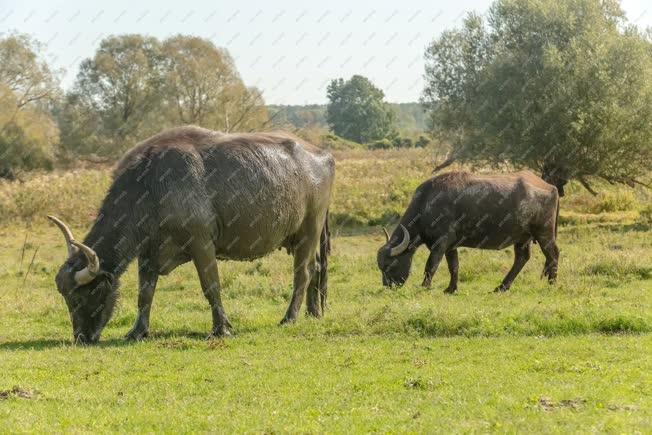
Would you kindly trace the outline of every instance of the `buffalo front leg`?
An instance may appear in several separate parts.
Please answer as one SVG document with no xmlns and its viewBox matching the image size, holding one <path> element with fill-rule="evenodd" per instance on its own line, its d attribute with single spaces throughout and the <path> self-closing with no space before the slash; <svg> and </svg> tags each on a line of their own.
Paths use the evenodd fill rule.
<svg viewBox="0 0 652 435">
<path fill-rule="evenodd" d="M 217 261 L 215 257 L 215 250 L 212 241 L 204 244 L 194 244 L 192 251 L 192 259 L 198 274 L 203 293 L 208 301 L 211 308 L 213 326 L 210 336 L 219 337 L 231 336 L 231 326 L 226 315 L 221 301 L 219 277 L 218 272 Z"/>
<path fill-rule="evenodd" d="M 513 281 L 530 258 L 530 250 L 531 242 L 529 241 L 523 243 L 518 243 L 514 245 L 515 256 L 513 265 L 502 282 L 495 290 L 495 292 L 503 292 L 509 289 Z"/>
<path fill-rule="evenodd" d="M 294 259 L 294 269 L 293 292 L 289 306 L 285 315 L 280 324 L 290 323 L 295 321 L 301 306 L 305 292 L 315 274 L 316 264 L 316 249 L 319 238 L 319 231 L 315 230 L 306 231 L 306 235 L 301 238 L 301 242 L 295 250 Z"/>
<path fill-rule="evenodd" d="M 446 252 L 446 258 L 449 272 L 450 276 L 450 281 L 448 287 L 444 291 L 445 293 L 452 294 L 457 290 L 458 278 L 459 265 L 458 254 L 457 249 L 453 249 Z"/>
<path fill-rule="evenodd" d="M 422 287 L 428 288 L 430 287 L 432 279 L 433 278 L 445 252 L 445 250 L 439 246 L 431 248 L 430 254 L 428 258 L 425 266 L 424 275 L 424 279 L 422 283 Z"/>
<path fill-rule="evenodd" d="M 148 258 L 144 258 L 141 256 L 138 260 L 138 273 L 139 283 L 138 306 L 138 314 L 134 325 L 124 338 L 130 340 L 141 340 L 147 337 L 149 332 L 149 324 L 150 312 L 153 300 L 154 293 L 158 278 L 158 271 L 151 263 Z"/>
</svg>

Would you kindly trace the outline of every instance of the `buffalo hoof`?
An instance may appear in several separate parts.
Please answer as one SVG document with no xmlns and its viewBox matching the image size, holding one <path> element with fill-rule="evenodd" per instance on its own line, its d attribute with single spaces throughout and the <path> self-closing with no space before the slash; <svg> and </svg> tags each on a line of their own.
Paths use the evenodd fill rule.
<svg viewBox="0 0 652 435">
<path fill-rule="evenodd" d="M 454 294 L 456 292 L 457 288 L 458 287 L 454 287 L 448 286 L 444 291 L 445 294 Z"/>
<path fill-rule="evenodd" d="M 217 327 L 213 329 L 207 338 L 207 339 L 220 338 L 228 338 L 233 336 L 233 335 L 229 328 L 225 326 L 221 326 L 223 327 Z"/>
<path fill-rule="evenodd" d="M 127 340 L 132 341 L 139 341 L 143 340 L 148 337 L 149 333 L 147 329 L 143 328 L 134 328 L 128 332 L 125 336 L 124 338 Z"/>
<path fill-rule="evenodd" d="M 541 276 L 541 278 L 547 278 L 549 284 L 554 284 L 556 280 L 557 274 L 557 269 L 553 267 L 551 267 L 545 266 L 543 270 Z"/>
<path fill-rule="evenodd" d="M 317 318 L 321 318 L 323 314 L 322 312 L 321 305 L 317 303 L 311 303 L 306 306 L 306 316 L 311 317 Z"/>
<path fill-rule="evenodd" d="M 292 324 L 296 322 L 296 318 L 284 317 L 280 322 L 279 324 L 280 326 L 288 324 Z"/>
<path fill-rule="evenodd" d="M 509 287 L 505 286 L 502 284 L 495 288 L 493 292 L 494 293 L 503 293 L 508 291 L 509 289 Z"/>
<path fill-rule="evenodd" d="M 83 334 L 78 334 L 74 336 L 74 343 L 77 345 L 91 345 L 95 344 L 99 341 L 99 337 L 92 338 L 88 338 Z"/>
</svg>

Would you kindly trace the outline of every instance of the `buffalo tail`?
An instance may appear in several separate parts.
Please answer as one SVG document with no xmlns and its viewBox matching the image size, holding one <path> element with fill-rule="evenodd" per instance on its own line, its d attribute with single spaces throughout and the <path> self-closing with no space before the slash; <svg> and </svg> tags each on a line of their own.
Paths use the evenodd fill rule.
<svg viewBox="0 0 652 435">
<path fill-rule="evenodd" d="M 330 253 L 330 233 L 328 220 L 328 211 L 327 211 L 323 227 L 320 238 L 319 261 L 319 273 L 318 290 L 319 298 L 322 314 L 325 312 L 328 290 L 328 274 L 327 270 L 328 262 L 328 256 Z"/>
</svg>

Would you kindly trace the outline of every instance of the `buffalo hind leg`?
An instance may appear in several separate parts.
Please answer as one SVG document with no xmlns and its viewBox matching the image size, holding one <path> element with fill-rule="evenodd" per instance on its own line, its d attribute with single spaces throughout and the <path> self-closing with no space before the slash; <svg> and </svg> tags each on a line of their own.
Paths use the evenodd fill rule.
<svg viewBox="0 0 652 435">
<path fill-rule="evenodd" d="M 138 295 L 138 312 L 136 320 L 133 327 L 127 334 L 125 338 L 129 340 L 140 340 L 146 338 L 149 332 L 149 317 L 156 285 L 158 278 L 158 272 L 155 267 L 151 264 L 149 260 L 141 256 L 138 260 L 139 294 Z"/>
<path fill-rule="evenodd" d="M 556 281 L 559 257 L 559 251 L 554 237 L 544 237 L 540 238 L 536 238 L 544 255 L 546 260 L 542 276 L 547 277 L 549 283 L 552 284 Z"/>
<path fill-rule="evenodd" d="M 458 255 L 457 249 L 452 249 L 446 252 L 446 258 L 449 272 L 450 276 L 450 281 L 448 287 L 443 291 L 448 294 L 453 294 L 457 290 L 459 266 Z"/>
<path fill-rule="evenodd" d="M 304 226 L 303 234 L 299 238 L 300 241 L 295 249 L 294 258 L 294 269 L 293 292 L 291 300 L 286 313 L 280 324 L 291 323 L 295 321 L 302 303 L 304 295 L 315 273 L 316 265 L 316 250 L 319 240 L 319 226 L 311 223 Z M 311 296 L 311 300 L 316 299 Z"/>
<path fill-rule="evenodd" d="M 526 264 L 530 257 L 530 252 L 531 240 L 524 243 L 515 243 L 514 248 L 515 256 L 513 265 L 502 282 L 495 290 L 495 292 L 504 292 L 508 290 L 512 283 L 523 267 Z"/>
<path fill-rule="evenodd" d="M 319 249 L 316 253 L 316 267 L 307 294 L 307 314 L 316 317 L 321 317 L 325 312 L 327 299 L 328 285 L 328 256 L 330 252 L 330 235 L 328 227 L 328 213 L 320 233 Z"/>
<path fill-rule="evenodd" d="M 203 293 L 208 301 L 211 308 L 213 325 L 210 337 L 223 337 L 231 335 L 231 326 L 226 315 L 221 301 L 219 277 L 217 263 L 215 256 L 215 249 L 212 241 L 202 243 L 200 242 L 193 242 L 191 249 L 191 256 L 199 277 Z"/>
<path fill-rule="evenodd" d="M 317 318 L 321 317 L 320 302 L 321 302 L 320 287 L 320 277 L 321 275 L 319 254 L 316 254 L 315 267 L 315 271 L 312 275 L 312 278 L 308 287 L 307 291 L 306 304 L 307 314 Z"/>
<path fill-rule="evenodd" d="M 318 295 L 318 299 L 322 314 L 322 316 L 325 312 L 327 304 L 328 290 L 328 257 L 330 254 L 330 233 L 328 219 L 328 211 L 327 211 L 320 237 L 319 253 L 318 257 L 319 261 L 319 270 Z"/>
</svg>

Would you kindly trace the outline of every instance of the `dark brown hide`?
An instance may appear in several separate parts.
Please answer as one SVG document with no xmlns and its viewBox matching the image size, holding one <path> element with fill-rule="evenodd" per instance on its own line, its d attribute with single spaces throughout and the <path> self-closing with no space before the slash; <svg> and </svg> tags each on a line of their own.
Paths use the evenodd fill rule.
<svg viewBox="0 0 652 435">
<path fill-rule="evenodd" d="M 454 292 L 457 287 L 458 261 L 457 248 L 502 249 L 511 245 L 515 245 L 515 260 L 513 266 L 497 290 L 506 291 L 529 257 L 531 241 L 538 242 L 546 258 L 544 273 L 551 282 L 555 280 L 559 253 L 556 243 L 556 231 L 558 207 L 558 196 L 557 189 L 530 172 L 524 171 L 518 173 L 502 175 L 476 175 L 464 172 L 452 172 L 433 177 L 418 187 L 399 225 L 389 240 L 378 252 L 378 265 L 382 273 L 383 284 L 387 285 L 404 283 L 409 274 L 413 254 L 420 245 L 425 244 L 431 252 L 427 262 L 423 285 L 428 287 L 440 261 L 445 256 L 448 263 L 451 279 L 447 292 Z M 404 239 L 402 225 L 409 233 L 410 244 L 407 249 L 398 255 L 391 256 L 391 248 L 399 245 Z"/>
<path fill-rule="evenodd" d="M 83 341 L 96 341 L 110 314 L 116 295 L 118 278 L 134 258 L 138 258 L 139 279 L 138 318 L 127 338 L 140 339 L 148 334 L 149 315 L 158 276 L 167 274 L 181 264 L 192 261 L 197 269 L 202 289 L 212 309 L 214 335 L 228 335 L 230 326 L 221 303 L 217 259 L 249 260 L 261 257 L 282 246 L 294 255 L 294 282 L 292 298 L 283 322 L 295 321 L 306 289 L 308 293 L 308 313 L 320 317 L 326 293 L 326 258 L 329 242 L 326 221 L 334 175 L 334 160 L 329 154 L 290 134 L 279 132 L 255 134 L 224 134 L 189 125 L 165 131 L 139 144 L 126 154 L 115 170 L 113 183 L 104 201 L 97 219 L 84 241 L 99 256 L 101 272 L 90 282 L 82 285 L 75 284 L 74 273 L 87 266 L 86 256 L 75 250 L 58 273 L 57 283 L 71 310 L 76 338 Z"/>
</svg>

